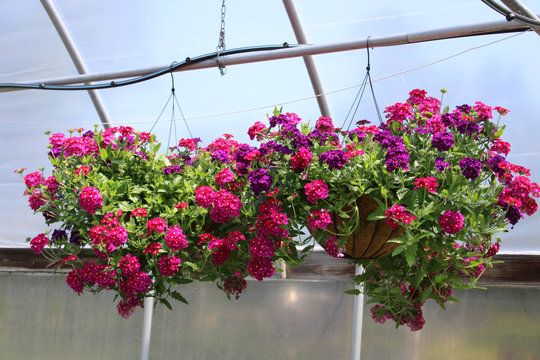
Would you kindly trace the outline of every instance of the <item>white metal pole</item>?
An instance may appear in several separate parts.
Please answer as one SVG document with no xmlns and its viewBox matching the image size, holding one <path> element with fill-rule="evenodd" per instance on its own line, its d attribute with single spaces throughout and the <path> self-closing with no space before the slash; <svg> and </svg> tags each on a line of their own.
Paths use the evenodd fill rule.
<svg viewBox="0 0 540 360">
<path fill-rule="evenodd" d="M 510 31 L 525 30 L 529 27 L 516 22 L 508 22 L 504 20 L 495 21 L 461 26 L 383 36 L 374 36 L 369 38 L 369 47 L 382 47 L 453 38 L 489 34 L 499 31 Z M 221 63 L 225 66 L 289 58 L 361 49 L 365 49 L 367 45 L 367 38 L 344 42 L 314 45 L 304 45 L 276 50 L 272 50 L 228 55 L 220 57 Z M 168 68 L 170 64 L 145 68 L 74 76 L 21 82 L 23 84 L 65 85 L 133 77 L 147 75 Z M 215 58 L 197 63 L 191 63 L 177 70 L 186 71 L 216 67 Z M 0 88 L 0 92 L 16 91 L 22 88 Z"/>
<path fill-rule="evenodd" d="M 322 116 L 331 117 L 330 107 L 329 106 L 322 86 L 316 67 L 314 60 L 312 56 L 304 56 L 304 62 L 314 91 L 317 96 L 317 100 Z M 299 44 L 307 44 L 307 38 L 304 31 L 299 17 L 296 10 L 293 0 L 283 0 L 284 5 L 296 38 Z"/>
<path fill-rule="evenodd" d="M 151 334 L 152 320 L 154 304 L 154 297 L 150 296 L 151 297 L 145 297 L 144 302 L 143 327 L 142 332 L 142 336 L 141 353 L 140 360 L 149 360 L 149 354 Z"/>
<path fill-rule="evenodd" d="M 354 297 L 353 314 L 353 323 L 351 343 L 351 353 L 350 360 L 361 360 L 361 347 L 362 333 L 363 319 L 364 297 L 363 293 L 359 294 Z M 355 275 L 360 275 L 364 269 L 361 266 L 357 265 L 355 267 Z M 355 289 L 361 290 L 360 285 L 355 285 Z"/>
<path fill-rule="evenodd" d="M 71 37 L 69 32 L 51 0 L 41 0 L 42 5 L 47 13 L 50 19 L 57 31 L 76 68 L 79 74 L 87 74 L 88 70 Z M 111 127 L 111 123 L 107 112 L 103 102 L 97 90 L 88 90 L 88 93 L 101 121 L 104 127 L 107 128 Z"/>
</svg>

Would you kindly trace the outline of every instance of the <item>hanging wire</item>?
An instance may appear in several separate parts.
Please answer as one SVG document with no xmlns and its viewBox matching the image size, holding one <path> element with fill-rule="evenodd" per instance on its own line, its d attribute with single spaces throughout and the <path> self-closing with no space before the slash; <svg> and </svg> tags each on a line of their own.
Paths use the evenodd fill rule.
<svg viewBox="0 0 540 360">
<path fill-rule="evenodd" d="M 168 138 L 167 149 L 170 149 L 171 137 L 174 130 L 174 142 L 177 143 L 178 141 L 178 137 L 176 123 L 176 111 L 175 107 L 177 107 L 184 122 L 188 132 L 191 139 L 193 136 L 187 122 L 182 110 L 175 91 L 175 81 L 173 71 L 170 72 L 171 78 L 171 93 L 165 105 L 157 118 L 154 122 L 149 132 L 152 132 L 154 128 L 159 121 L 172 98 L 171 110 L 171 114 L 169 128 L 169 134 Z M 175 66 L 175 62 L 171 63 L 171 68 Z"/>
<path fill-rule="evenodd" d="M 342 125 L 343 129 L 348 120 L 348 124 L 346 130 L 348 131 L 352 125 L 353 121 L 355 118 L 365 90 L 368 83 L 370 87 L 372 96 L 379 120 L 381 124 L 384 122 L 380 111 L 373 87 L 373 82 L 370 75 L 371 64 L 370 63 L 369 40 L 369 35 L 366 41 L 367 59 L 366 73 L 353 102 Z"/>
</svg>

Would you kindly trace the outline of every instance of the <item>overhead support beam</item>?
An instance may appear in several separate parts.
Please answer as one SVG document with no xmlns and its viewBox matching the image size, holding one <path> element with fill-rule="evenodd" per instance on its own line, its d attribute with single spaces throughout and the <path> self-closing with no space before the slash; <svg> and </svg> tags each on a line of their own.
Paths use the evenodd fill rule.
<svg viewBox="0 0 540 360">
<path fill-rule="evenodd" d="M 540 18 L 523 3 L 522 1 L 518 0 L 501 0 L 508 8 L 516 13 L 530 18 L 536 20 L 540 21 Z M 535 32 L 539 35 L 540 35 L 540 26 L 534 26 L 533 28 Z"/>
<path fill-rule="evenodd" d="M 83 75 L 88 74 L 88 70 L 71 37 L 69 32 L 57 11 L 52 1 L 50 0 L 41 0 L 42 6 L 43 6 L 60 37 L 74 64 L 79 74 Z M 111 123 L 104 104 L 97 90 L 88 90 L 88 93 L 101 121 L 105 129 L 111 127 Z M 83 83 L 88 84 L 88 81 Z"/>
<path fill-rule="evenodd" d="M 303 59 L 314 91 L 317 96 L 317 100 L 322 116 L 331 117 L 330 109 L 318 74 L 314 60 L 312 56 L 304 56 Z M 295 7 L 293 0 L 283 0 L 284 5 L 296 38 L 298 44 L 308 44 L 307 39 Z"/>
<path fill-rule="evenodd" d="M 503 20 L 487 22 L 469 25 L 406 33 L 385 36 L 369 37 L 369 47 L 384 47 L 463 37 L 492 34 L 504 32 L 516 32 L 529 30 L 529 27 L 516 22 L 508 22 Z M 365 49 L 367 45 L 367 38 L 344 42 L 314 45 L 303 45 L 275 50 L 262 51 L 229 55 L 220 57 L 221 64 L 226 66 L 299 57 L 361 49 Z M 66 85 L 137 77 L 151 74 L 169 67 L 170 63 L 164 65 L 138 69 L 91 74 L 23 82 L 25 84 Z M 191 63 L 178 69 L 178 71 L 187 71 L 217 67 L 216 59 L 211 59 L 195 63 Z M 22 90 L 19 88 L 7 88 L 0 88 L 0 92 Z"/>
</svg>

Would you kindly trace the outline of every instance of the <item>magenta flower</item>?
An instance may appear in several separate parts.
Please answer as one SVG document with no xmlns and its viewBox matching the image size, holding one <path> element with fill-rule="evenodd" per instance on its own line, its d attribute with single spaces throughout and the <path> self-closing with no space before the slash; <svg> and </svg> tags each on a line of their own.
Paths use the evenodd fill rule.
<svg viewBox="0 0 540 360">
<path fill-rule="evenodd" d="M 45 182 L 40 172 L 33 172 L 24 176 L 24 181 L 27 188 L 37 187 L 39 185 Z"/>
<path fill-rule="evenodd" d="M 163 255 L 159 260 L 158 263 L 158 269 L 161 275 L 166 276 L 171 276 L 178 272 L 178 268 L 180 263 L 181 263 L 181 259 L 179 257 Z"/>
<path fill-rule="evenodd" d="M 214 201 L 213 206 L 210 212 L 210 216 L 215 222 L 220 223 L 225 223 L 230 221 L 234 217 L 240 217 L 240 210 L 243 205 L 242 203 L 236 195 L 229 193 L 227 190 L 223 189 L 214 194 Z"/>
<path fill-rule="evenodd" d="M 120 301 L 117 306 L 117 310 L 121 317 L 126 319 L 130 317 L 135 311 L 137 306 L 141 306 L 142 308 L 142 303 L 140 299 L 138 297 L 134 296 L 126 299 L 120 300 Z"/>
<path fill-rule="evenodd" d="M 229 168 L 226 168 L 222 170 L 216 175 L 215 180 L 216 184 L 220 187 L 224 187 L 227 184 L 233 181 L 234 181 L 235 175 Z"/>
<path fill-rule="evenodd" d="M 123 257 L 122 258 L 119 263 L 118 266 L 122 272 L 123 275 L 129 275 L 134 273 L 138 271 L 140 267 L 140 265 L 139 261 L 137 257 L 131 254 L 128 254 Z"/>
<path fill-rule="evenodd" d="M 331 118 L 322 116 L 318 119 L 315 125 L 315 129 L 323 133 L 331 132 L 335 129 Z"/>
<path fill-rule="evenodd" d="M 177 225 L 169 228 L 165 234 L 165 241 L 168 247 L 174 251 L 182 249 L 188 247 L 188 242 L 181 228 Z"/>
<path fill-rule="evenodd" d="M 435 177 L 430 176 L 430 177 L 419 178 L 415 179 L 414 183 L 416 185 L 415 189 L 426 187 L 430 193 L 435 193 L 438 185 L 438 183 Z"/>
<path fill-rule="evenodd" d="M 75 292 L 79 293 L 79 294 L 83 292 L 83 290 L 84 284 L 82 279 L 79 274 L 78 275 L 77 269 L 72 269 L 68 274 L 66 280 L 66 282 L 70 288 L 72 288 Z"/>
<path fill-rule="evenodd" d="M 418 217 L 413 215 L 402 206 L 394 204 L 391 208 L 387 209 L 385 213 L 386 218 L 386 222 L 391 228 L 395 229 L 398 225 L 397 219 L 404 224 L 409 224 Z"/>
<path fill-rule="evenodd" d="M 199 186 L 195 191 L 195 196 L 197 204 L 197 205 L 205 208 L 209 208 L 212 204 L 214 200 L 214 194 L 215 192 L 213 188 L 209 186 Z"/>
<path fill-rule="evenodd" d="M 307 197 L 308 201 L 314 204 L 318 199 L 323 199 L 328 197 L 328 185 L 324 181 L 320 180 L 315 180 L 305 185 L 305 193 Z"/>
<path fill-rule="evenodd" d="M 45 246 L 49 244 L 50 241 L 49 238 L 42 233 L 37 236 L 33 238 L 30 242 L 31 249 L 33 250 L 35 254 L 40 254 Z"/>
<path fill-rule="evenodd" d="M 308 148 L 303 147 L 299 149 L 298 153 L 291 157 L 291 165 L 292 169 L 297 171 L 305 169 L 305 168 L 311 164 L 312 158 L 312 154 L 309 150 Z"/>
<path fill-rule="evenodd" d="M 330 213 L 325 209 L 319 209 L 312 211 L 308 216 L 308 224 L 311 229 L 319 229 L 317 228 L 323 229 L 333 222 L 331 218 Z"/>
<path fill-rule="evenodd" d="M 79 201 L 81 206 L 83 210 L 88 212 L 93 215 L 96 211 L 96 210 L 102 206 L 103 200 L 99 190 L 93 187 L 86 187 L 81 190 L 79 197 Z"/>
<path fill-rule="evenodd" d="M 462 230 L 464 225 L 464 216 L 458 212 L 452 210 L 448 210 L 439 217 L 439 223 L 444 232 L 451 234 L 454 234 Z"/>
<path fill-rule="evenodd" d="M 148 237 L 155 229 L 157 233 L 162 233 L 166 230 L 165 229 L 167 226 L 164 219 L 159 217 L 150 220 L 146 223 L 147 227 Z"/>
<path fill-rule="evenodd" d="M 253 140 L 257 137 L 257 141 L 261 141 L 263 137 L 264 133 L 268 132 L 266 126 L 262 123 L 258 121 L 248 129 L 248 134 L 251 140 Z"/>
</svg>

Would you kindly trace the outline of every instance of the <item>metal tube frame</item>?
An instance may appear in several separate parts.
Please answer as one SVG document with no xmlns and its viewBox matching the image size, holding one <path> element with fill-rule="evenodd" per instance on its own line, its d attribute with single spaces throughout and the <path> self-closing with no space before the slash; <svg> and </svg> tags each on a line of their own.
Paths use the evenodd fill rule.
<svg viewBox="0 0 540 360">
<path fill-rule="evenodd" d="M 76 46 L 71 37 L 69 32 L 51 0 L 41 0 L 42 5 L 47 13 L 63 43 L 71 58 L 79 74 L 88 74 L 88 70 Z M 97 90 L 88 90 L 88 93 L 101 121 L 105 129 L 111 127 L 111 123 L 104 104 Z"/>
<path fill-rule="evenodd" d="M 451 27 L 392 35 L 369 37 L 369 47 L 381 47 L 401 45 L 462 37 L 492 34 L 499 32 L 506 32 L 527 31 L 529 27 L 516 22 L 508 22 L 504 20 L 494 21 L 462 26 Z M 249 53 L 236 54 L 220 57 L 221 62 L 225 66 L 275 60 L 312 55 L 363 49 L 367 46 L 367 38 L 344 42 L 313 45 L 300 45 L 295 47 Z M 84 83 L 88 82 L 120 79 L 147 75 L 170 67 L 170 64 L 145 68 L 65 77 L 22 82 L 28 84 L 63 85 Z M 211 59 L 183 66 L 177 71 L 187 71 L 217 67 L 215 59 Z M 16 91 L 22 89 L 8 88 L 1 88 L 0 92 Z"/>
<path fill-rule="evenodd" d="M 314 91 L 317 96 L 317 100 L 322 116 L 331 117 L 330 108 L 326 98 L 314 60 L 312 56 L 304 56 L 303 59 Z M 297 12 L 293 0 L 283 0 L 284 5 L 296 38 L 299 45 L 300 44 L 308 44 L 307 39 Z"/>
</svg>

